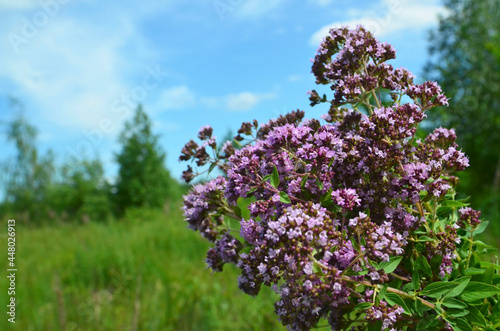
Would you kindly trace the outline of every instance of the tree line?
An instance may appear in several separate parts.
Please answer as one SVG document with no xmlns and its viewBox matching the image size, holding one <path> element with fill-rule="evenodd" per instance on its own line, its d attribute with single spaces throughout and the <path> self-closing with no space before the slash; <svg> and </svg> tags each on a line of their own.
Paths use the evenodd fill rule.
<svg viewBox="0 0 500 331">
<path fill-rule="evenodd" d="M 8 122 L 4 123 L 7 143 L 14 147 L 14 155 L 3 161 L 2 168 L 3 200 L 0 204 L 0 215 L 16 218 L 21 221 L 37 223 L 55 221 L 100 221 L 123 216 L 128 208 L 164 208 L 174 199 L 181 194 L 181 185 L 171 177 L 165 165 L 165 153 L 158 144 L 159 135 L 153 133 L 151 121 L 140 104 L 136 110 L 133 118 L 125 123 L 124 127 L 118 138 L 121 150 L 113 156 L 119 168 L 116 180 L 112 181 L 106 177 L 102 162 L 99 158 L 75 160 L 56 166 L 55 154 L 50 150 L 42 155 L 37 145 L 38 130 L 20 113 Z"/>
</svg>

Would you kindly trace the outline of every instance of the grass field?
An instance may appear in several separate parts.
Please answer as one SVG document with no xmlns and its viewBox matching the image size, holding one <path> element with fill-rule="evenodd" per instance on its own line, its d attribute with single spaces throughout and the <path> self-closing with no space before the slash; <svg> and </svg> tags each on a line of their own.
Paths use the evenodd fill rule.
<svg viewBox="0 0 500 331">
<path fill-rule="evenodd" d="M 137 210 L 128 213 L 124 219 L 107 223 L 69 224 L 28 227 L 18 223 L 16 227 L 16 265 L 17 269 L 16 290 L 16 324 L 7 322 L 6 307 L 1 314 L 0 330 L 184 330 L 284 330 L 275 317 L 273 303 L 275 295 L 267 288 L 255 299 L 238 291 L 236 277 L 239 271 L 231 265 L 222 273 L 212 274 L 205 266 L 205 255 L 208 245 L 198 234 L 185 228 L 179 203 L 172 206 L 168 215 L 159 211 Z M 0 278 L 1 307 L 7 306 L 7 267 L 6 220 L 1 221 L 0 246 L 4 248 L 4 255 L 1 259 L 0 266 L 4 274 Z"/>
<path fill-rule="evenodd" d="M 249 297 L 238 290 L 236 278 L 238 271 L 230 266 L 222 273 L 212 274 L 205 266 L 204 260 L 207 244 L 197 233 L 187 230 L 180 211 L 180 205 L 175 205 L 169 215 L 156 211 L 137 211 L 129 213 L 123 220 L 106 223 L 91 223 L 84 225 L 65 224 L 32 228 L 17 224 L 16 229 L 17 242 L 16 251 L 17 282 L 16 287 L 16 324 L 7 322 L 6 308 L 3 309 L 0 330 L 32 330 L 278 330 L 282 329 L 275 316 L 273 307 L 274 293 L 267 288 L 258 298 Z M 7 226 L 3 221 L 0 241 L 5 253 L 0 264 L 5 274 L 7 260 L 5 235 Z M 0 281 L 2 308 L 7 306 L 7 277 L 1 276 Z"/>
</svg>

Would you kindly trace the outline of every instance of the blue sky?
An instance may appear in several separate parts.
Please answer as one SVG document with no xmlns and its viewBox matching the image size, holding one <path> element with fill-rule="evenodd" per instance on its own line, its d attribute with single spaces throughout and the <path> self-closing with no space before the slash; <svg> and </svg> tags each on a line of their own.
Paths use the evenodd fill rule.
<svg viewBox="0 0 500 331">
<path fill-rule="evenodd" d="M 445 14 L 440 0 L 313 0 L 295 1 L 273 0 L 169 0 L 165 1 L 27 0 L 0 0 L 0 121 L 11 119 L 15 111 L 7 105 L 8 96 L 22 101 L 25 116 L 39 129 L 39 146 L 42 150 L 53 149 L 59 163 L 76 158 L 100 157 L 111 180 L 118 170 L 113 161 L 113 153 L 118 151 L 117 137 L 125 120 L 129 119 L 139 101 L 154 122 L 154 131 L 161 135 L 161 145 L 167 154 L 167 167 L 177 179 L 186 165 L 177 161 L 182 147 L 188 140 L 195 137 L 200 127 L 211 124 L 217 137 L 224 137 L 230 130 L 237 131 L 241 122 L 256 119 L 263 122 L 297 108 L 305 110 L 307 118 L 319 117 L 326 108 L 309 108 L 307 91 L 316 88 L 310 67 L 320 40 L 332 26 L 363 24 L 382 40 L 394 45 L 398 58 L 392 65 L 406 67 L 421 79 L 422 68 L 427 59 L 428 31 L 436 26 L 438 14 Z M 13 152 L 1 137 L 0 148 L 4 159 Z"/>
</svg>

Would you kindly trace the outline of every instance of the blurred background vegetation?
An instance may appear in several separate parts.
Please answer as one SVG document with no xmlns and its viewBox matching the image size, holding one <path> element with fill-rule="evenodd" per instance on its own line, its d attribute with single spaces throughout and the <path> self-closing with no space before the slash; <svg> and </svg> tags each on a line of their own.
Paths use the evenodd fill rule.
<svg viewBox="0 0 500 331">
<path fill-rule="evenodd" d="M 438 29 L 430 32 L 429 41 L 430 45 L 429 49 L 430 57 L 426 70 L 427 78 L 438 81 L 449 99 L 450 106 L 428 113 L 430 126 L 445 126 L 456 130 L 459 145 L 470 159 L 470 169 L 459 174 L 461 182 L 458 189 L 465 196 L 469 196 L 472 208 L 481 209 L 483 218 L 490 221 L 491 231 L 488 238 L 500 247 L 500 95 L 500 2 L 496 0 L 445 0 L 445 4 L 450 15 L 440 19 Z"/>
<path fill-rule="evenodd" d="M 209 244 L 196 233 L 186 229 L 181 210 L 182 195 L 189 189 L 171 177 L 164 164 L 165 155 L 158 143 L 158 136 L 151 132 L 151 122 L 143 109 L 139 105 L 132 120 L 128 121 L 118 139 L 122 149 L 114 156 L 119 168 L 117 179 L 112 184 L 107 180 L 99 159 L 86 160 L 55 166 L 52 151 L 42 156 L 36 146 L 37 130 L 21 114 L 5 125 L 6 140 L 17 148 L 15 157 L 4 161 L 2 171 L 5 190 L 4 199 L 0 206 L 1 227 L 7 229 L 7 219 L 16 219 L 17 314 L 16 325 L 12 325 L 3 318 L 0 322 L 1 331 L 13 326 L 19 330 L 230 330 L 281 329 L 273 311 L 273 293 L 268 288 L 259 299 L 244 295 L 237 287 L 237 269 L 233 268 L 222 274 L 213 274 L 205 268 L 204 259 Z M 1 277 L 0 288 L 8 288 L 7 278 Z M 2 304 L 7 305 L 7 296 L 2 296 Z"/>
<path fill-rule="evenodd" d="M 166 156 L 158 142 L 158 137 L 151 129 L 151 122 L 142 107 L 138 106 L 134 117 L 126 124 L 118 138 L 121 148 L 115 156 L 119 176 L 112 181 L 106 178 L 101 161 L 97 158 L 57 165 L 52 151 L 42 155 L 37 146 L 37 129 L 20 113 L 8 123 L 2 123 L 2 132 L 7 143 L 16 148 L 15 157 L 2 160 L 1 178 L 4 190 L 0 207 L 0 227 L 5 230 L 7 219 L 16 219 L 17 250 L 16 261 L 18 272 L 16 297 L 18 318 L 16 327 L 20 330 L 274 330 L 281 329 L 273 312 L 273 293 L 267 290 L 258 299 L 243 295 L 237 288 L 237 270 L 232 268 L 221 274 L 214 274 L 203 268 L 207 244 L 198 234 L 187 230 L 182 220 L 181 201 L 188 188 L 171 177 L 164 164 Z M 450 101 L 450 107 L 430 113 L 425 129 L 441 126 L 454 127 L 459 138 L 459 144 L 470 158 L 471 167 L 460 175 L 460 193 L 470 197 L 471 206 L 482 210 L 483 218 L 490 221 L 491 229 L 483 239 L 500 247 L 500 7 L 497 0 L 445 0 L 450 15 L 441 19 L 438 29 L 430 33 L 427 78 L 439 81 Z M 0 277 L 0 288 L 7 288 L 7 278 Z M 7 330 L 7 323 L 4 317 L 0 322 L 0 329 Z M 0 239 L 6 239 L 4 230 Z"/>
</svg>

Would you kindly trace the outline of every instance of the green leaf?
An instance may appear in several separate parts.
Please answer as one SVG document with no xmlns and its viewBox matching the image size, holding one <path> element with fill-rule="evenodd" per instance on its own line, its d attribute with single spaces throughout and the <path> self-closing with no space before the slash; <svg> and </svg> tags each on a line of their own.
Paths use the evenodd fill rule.
<svg viewBox="0 0 500 331">
<path fill-rule="evenodd" d="M 424 256 L 421 255 L 417 257 L 416 263 L 418 267 L 420 271 L 421 270 L 425 276 L 427 276 L 430 280 L 432 277 L 432 272 L 431 267 L 427 260 Z"/>
<path fill-rule="evenodd" d="M 364 236 L 361 236 L 360 239 L 360 243 L 362 246 L 366 246 L 366 241 Z"/>
<path fill-rule="evenodd" d="M 482 274 L 486 271 L 484 269 L 474 268 L 469 268 L 464 271 L 465 276 L 466 275 L 477 275 Z"/>
<path fill-rule="evenodd" d="M 314 274 L 318 274 L 318 273 L 322 274 L 322 268 L 318 265 L 315 263 L 313 265 L 313 272 Z"/>
<path fill-rule="evenodd" d="M 486 250 L 486 252 L 496 252 L 497 250 L 497 248 L 493 246 L 487 244 L 483 242 L 478 240 L 474 240 L 474 244 L 479 248 L 482 248 Z"/>
<path fill-rule="evenodd" d="M 352 247 L 356 250 L 354 251 L 360 252 L 360 247 L 355 238 L 354 237 L 350 237 L 350 241 L 352 245 Z"/>
<path fill-rule="evenodd" d="M 493 278 L 495 275 L 495 269 L 494 265 L 490 265 L 480 277 L 479 281 L 483 283 L 490 284 L 492 284 Z"/>
<path fill-rule="evenodd" d="M 280 202 L 288 204 L 292 203 L 291 202 L 291 201 L 288 195 L 284 192 L 279 192 L 280 198 Z"/>
<path fill-rule="evenodd" d="M 433 298 L 438 298 L 447 293 L 460 284 L 456 282 L 435 282 L 426 286 L 424 290 L 419 293 L 423 295 Z"/>
<path fill-rule="evenodd" d="M 461 317 L 465 316 L 469 314 L 469 311 L 465 309 L 456 309 L 452 308 L 447 310 L 446 311 L 447 316 L 454 317 Z"/>
<path fill-rule="evenodd" d="M 306 183 L 309 176 L 309 174 L 306 174 L 302 179 L 300 184 L 301 188 L 304 188 Z"/>
<path fill-rule="evenodd" d="M 248 207 L 252 202 L 256 201 L 256 198 L 253 196 L 246 198 L 239 197 L 237 200 L 237 206 L 239 207 L 240 211 L 240 216 L 246 220 L 250 219 L 250 212 L 248 208 Z"/>
<path fill-rule="evenodd" d="M 248 195 L 253 193 L 259 188 L 256 186 L 254 187 L 253 187 L 246 193 L 247 195 L 248 197 Z"/>
<path fill-rule="evenodd" d="M 397 257 L 392 257 L 387 261 L 381 262 L 379 265 L 380 269 L 383 269 L 385 273 L 389 274 L 395 270 L 401 261 L 402 260 L 402 256 L 395 256 Z"/>
<path fill-rule="evenodd" d="M 434 274 L 439 274 L 440 270 L 439 269 L 442 262 L 443 256 L 439 254 L 437 254 L 431 259 L 430 264 Z"/>
<path fill-rule="evenodd" d="M 417 325 L 417 330 L 426 330 L 434 324 L 435 324 L 437 316 L 435 315 L 430 315 L 425 318 L 421 320 L 420 321 Z"/>
<path fill-rule="evenodd" d="M 470 313 L 470 314 L 467 318 L 470 323 L 484 327 L 486 327 L 487 322 L 483 315 L 476 307 L 472 306 L 471 305 L 468 309 Z"/>
<path fill-rule="evenodd" d="M 377 321 L 374 323 L 369 323 L 368 326 L 368 331 L 381 331 L 382 329 L 382 321 Z"/>
<path fill-rule="evenodd" d="M 467 304 L 463 303 L 463 302 L 453 298 L 445 298 L 442 303 L 442 305 L 449 308 L 453 308 L 462 309 L 467 308 Z"/>
<path fill-rule="evenodd" d="M 453 281 L 459 284 L 448 293 L 445 296 L 445 298 L 452 298 L 457 296 L 460 295 L 469 283 L 471 278 L 469 277 L 462 277 Z"/>
<path fill-rule="evenodd" d="M 387 291 L 388 286 L 389 285 L 385 284 L 380 291 L 378 296 L 379 296 L 380 299 L 384 299 Z"/>
<path fill-rule="evenodd" d="M 373 303 L 369 302 L 364 302 L 357 304 L 354 308 L 354 310 L 364 310 L 369 308 L 373 306 Z"/>
<path fill-rule="evenodd" d="M 263 177 L 262 182 L 263 183 L 264 183 L 271 179 L 272 175 L 267 175 Z"/>
<path fill-rule="evenodd" d="M 479 225 L 473 233 L 475 235 L 482 233 L 485 231 L 489 223 L 489 221 L 484 221 L 479 224 Z"/>
<path fill-rule="evenodd" d="M 500 289 L 495 286 L 483 283 L 471 281 L 461 294 L 461 299 L 467 302 L 471 302 L 493 296 L 500 293 Z"/>
<path fill-rule="evenodd" d="M 326 208 L 332 204 L 333 204 L 333 200 L 331 196 L 331 194 L 332 190 L 330 189 L 324 194 L 320 197 L 320 202 L 322 206 Z"/>
<path fill-rule="evenodd" d="M 368 258 L 368 263 L 372 266 L 377 270 L 380 270 L 381 269 L 378 263 L 372 260 L 369 260 Z"/>
<path fill-rule="evenodd" d="M 280 182 L 279 179 L 279 174 L 276 166 L 275 165 L 270 179 L 270 184 L 275 188 L 277 188 Z"/>
<path fill-rule="evenodd" d="M 487 267 L 491 267 L 491 266 L 496 270 L 500 270 L 500 265 L 495 264 L 488 262 L 484 261 L 480 261 L 480 265 L 482 268 Z"/>
<path fill-rule="evenodd" d="M 414 287 L 412 283 L 407 283 L 400 289 L 404 292 L 408 292 L 407 293 L 411 291 L 414 291 Z"/>
<path fill-rule="evenodd" d="M 419 237 L 417 241 L 420 242 L 431 242 L 435 240 L 427 236 L 422 236 L 420 237 Z"/>
<path fill-rule="evenodd" d="M 460 318 L 455 320 L 451 323 L 452 325 L 453 330 L 458 331 L 473 331 L 471 326 L 463 319 Z"/>
<path fill-rule="evenodd" d="M 420 276 L 418 270 L 415 268 L 412 275 L 412 283 L 415 291 L 419 291 L 420 287 Z"/>
<path fill-rule="evenodd" d="M 237 217 L 242 218 L 241 208 L 236 205 L 237 206 L 233 206 L 232 208 L 234 212 Z"/>
<path fill-rule="evenodd" d="M 388 286 L 393 288 L 398 289 L 402 287 L 403 281 L 403 280 L 396 278 L 394 279 L 388 283 Z"/>
<path fill-rule="evenodd" d="M 320 191 L 322 191 L 324 186 L 323 182 L 318 179 L 316 179 L 316 183 Z"/>
<path fill-rule="evenodd" d="M 208 173 L 211 173 L 213 169 L 217 166 L 217 163 L 212 163 L 209 168 Z"/>
<path fill-rule="evenodd" d="M 446 207 L 456 208 L 460 207 L 464 207 L 470 205 L 467 203 L 465 203 L 458 200 L 445 200 L 441 205 L 441 206 Z"/>
<path fill-rule="evenodd" d="M 415 299 L 415 311 L 417 312 L 418 316 L 423 317 L 423 305 L 422 301 L 417 299 L 416 301 Z"/>
<path fill-rule="evenodd" d="M 398 305 L 402 307 L 407 315 L 411 315 L 410 309 L 408 307 L 401 297 L 398 294 L 394 293 L 386 293 L 385 298 L 385 299 L 391 306 Z"/>
</svg>

